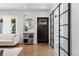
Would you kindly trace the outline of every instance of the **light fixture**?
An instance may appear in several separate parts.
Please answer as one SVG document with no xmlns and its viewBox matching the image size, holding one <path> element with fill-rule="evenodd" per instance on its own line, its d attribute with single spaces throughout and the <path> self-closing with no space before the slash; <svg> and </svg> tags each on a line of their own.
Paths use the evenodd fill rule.
<svg viewBox="0 0 79 59">
<path fill-rule="evenodd" d="M 23 7 L 26 8 L 26 6 Z"/>
</svg>

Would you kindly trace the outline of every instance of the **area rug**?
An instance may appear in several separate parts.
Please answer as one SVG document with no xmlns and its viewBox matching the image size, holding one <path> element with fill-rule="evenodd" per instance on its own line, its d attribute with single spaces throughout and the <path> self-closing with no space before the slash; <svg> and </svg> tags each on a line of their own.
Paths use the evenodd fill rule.
<svg viewBox="0 0 79 59">
<path fill-rule="evenodd" d="M 4 56 L 18 56 L 18 54 L 22 51 L 23 47 L 16 47 L 12 48 L 0 48 L 0 50 L 4 50 L 3 55 Z"/>
</svg>

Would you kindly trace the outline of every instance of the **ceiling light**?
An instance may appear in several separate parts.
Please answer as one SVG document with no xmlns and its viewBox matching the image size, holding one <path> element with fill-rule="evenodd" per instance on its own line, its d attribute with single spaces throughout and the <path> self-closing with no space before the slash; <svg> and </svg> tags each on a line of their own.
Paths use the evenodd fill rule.
<svg viewBox="0 0 79 59">
<path fill-rule="evenodd" d="M 26 6 L 23 7 L 26 8 Z"/>
</svg>

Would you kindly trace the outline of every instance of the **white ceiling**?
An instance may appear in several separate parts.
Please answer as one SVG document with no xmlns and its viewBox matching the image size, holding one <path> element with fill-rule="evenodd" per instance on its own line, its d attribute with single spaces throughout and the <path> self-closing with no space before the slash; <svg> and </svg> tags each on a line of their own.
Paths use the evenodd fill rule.
<svg viewBox="0 0 79 59">
<path fill-rule="evenodd" d="M 22 11 L 26 10 L 24 11 L 31 10 L 50 10 L 51 9 L 53 4 L 51 3 L 0 3 L 0 10 L 24 10 Z"/>
</svg>

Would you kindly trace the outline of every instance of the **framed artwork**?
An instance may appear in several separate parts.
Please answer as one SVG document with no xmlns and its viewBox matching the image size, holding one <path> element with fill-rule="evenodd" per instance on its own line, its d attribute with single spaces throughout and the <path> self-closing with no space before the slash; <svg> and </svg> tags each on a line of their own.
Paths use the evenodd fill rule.
<svg viewBox="0 0 79 59">
<path fill-rule="evenodd" d="M 16 19 L 11 19 L 11 33 L 14 34 L 16 33 Z"/>
<path fill-rule="evenodd" d="M 3 25 L 3 19 L 0 19 L 0 33 L 2 33 Z"/>
<path fill-rule="evenodd" d="M 30 18 L 29 18 L 25 20 L 24 27 L 24 31 L 28 31 L 29 29 L 33 28 L 34 24 L 34 20 Z"/>
</svg>

